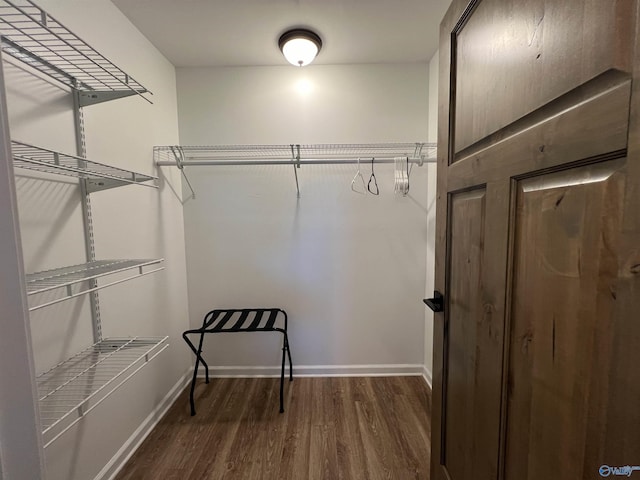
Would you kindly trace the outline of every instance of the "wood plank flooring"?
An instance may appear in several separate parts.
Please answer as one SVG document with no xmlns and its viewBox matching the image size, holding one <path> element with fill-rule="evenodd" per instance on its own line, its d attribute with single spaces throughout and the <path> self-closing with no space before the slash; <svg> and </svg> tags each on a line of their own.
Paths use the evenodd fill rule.
<svg viewBox="0 0 640 480">
<path fill-rule="evenodd" d="M 181 396 L 117 476 L 117 480 L 225 479 L 259 480 L 325 480 L 429 479 L 431 398 L 429 389 L 421 377 L 368 377 L 364 378 L 297 378 L 285 384 L 285 414 L 278 413 L 278 391 L 279 379 L 257 378 L 212 379 L 208 386 L 202 380 L 196 387 L 196 417 L 189 416 L 188 388 Z"/>
</svg>

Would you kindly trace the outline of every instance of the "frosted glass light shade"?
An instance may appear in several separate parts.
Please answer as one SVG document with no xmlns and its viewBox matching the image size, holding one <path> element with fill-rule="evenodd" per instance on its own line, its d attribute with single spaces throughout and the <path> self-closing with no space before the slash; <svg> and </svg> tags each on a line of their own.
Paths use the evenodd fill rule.
<svg viewBox="0 0 640 480">
<path fill-rule="evenodd" d="M 286 32 L 279 38 L 279 46 L 286 60 L 293 65 L 298 66 L 303 66 L 307 65 L 313 61 L 319 52 L 322 46 L 322 41 L 318 35 L 308 30 L 299 29 Z"/>
<path fill-rule="evenodd" d="M 318 52 L 317 46 L 309 40 L 301 38 L 296 38 L 291 40 L 290 40 L 283 46 L 282 50 L 283 54 L 289 63 L 296 66 L 305 66 L 312 62 Z"/>
</svg>

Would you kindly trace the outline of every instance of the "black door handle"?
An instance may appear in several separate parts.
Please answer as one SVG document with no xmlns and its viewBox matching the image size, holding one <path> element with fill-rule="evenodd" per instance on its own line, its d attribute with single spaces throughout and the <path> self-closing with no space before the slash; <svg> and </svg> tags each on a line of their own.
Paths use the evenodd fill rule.
<svg viewBox="0 0 640 480">
<path fill-rule="evenodd" d="M 444 309 L 444 298 L 442 294 L 438 291 L 434 291 L 434 298 L 424 299 L 423 302 L 434 312 L 442 312 Z"/>
</svg>

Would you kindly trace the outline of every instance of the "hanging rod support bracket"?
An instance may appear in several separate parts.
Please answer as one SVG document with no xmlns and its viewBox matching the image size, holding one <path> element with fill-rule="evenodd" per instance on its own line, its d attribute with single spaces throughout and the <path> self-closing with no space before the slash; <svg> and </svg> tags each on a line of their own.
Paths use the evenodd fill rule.
<svg viewBox="0 0 640 480">
<path fill-rule="evenodd" d="M 297 154 L 295 153 L 294 148 L 294 144 L 290 144 L 291 149 L 292 161 L 294 164 L 294 173 L 295 177 L 297 194 L 297 198 L 300 198 L 300 194 L 298 176 L 296 168 L 300 168 L 300 144 L 296 145 L 297 149 Z"/>
<path fill-rule="evenodd" d="M 194 190 L 188 178 L 185 173 L 184 168 L 184 152 L 181 146 L 171 146 L 170 149 L 174 156 L 176 165 L 180 171 L 187 185 L 191 191 L 191 195 L 189 199 L 184 199 L 181 201 L 183 204 L 190 199 L 195 199 L 196 195 Z"/>
</svg>

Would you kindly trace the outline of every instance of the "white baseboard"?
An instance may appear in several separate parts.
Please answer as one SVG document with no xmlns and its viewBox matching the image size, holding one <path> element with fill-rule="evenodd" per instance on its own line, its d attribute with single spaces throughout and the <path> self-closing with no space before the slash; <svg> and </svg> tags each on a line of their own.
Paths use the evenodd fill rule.
<svg viewBox="0 0 640 480">
<path fill-rule="evenodd" d="M 425 366 L 423 366 L 422 376 L 426 382 L 430 389 L 432 389 L 432 372 Z"/>
<path fill-rule="evenodd" d="M 112 480 L 119 472 L 151 432 L 173 404 L 189 382 L 192 374 L 192 369 L 184 374 L 156 407 L 129 438 L 112 458 L 98 474 L 94 480 Z"/>
<path fill-rule="evenodd" d="M 424 366 L 420 364 L 394 364 L 390 365 L 307 365 L 293 366 L 294 377 L 346 377 L 369 376 L 418 376 L 423 375 Z M 265 377 L 280 377 L 281 366 L 209 366 L 209 374 L 211 378 L 220 378 L 237 377 L 242 378 Z M 204 377 L 204 367 L 199 367 L 198 377 Z M 288 365 L 285 369 L 285 375 L 288 375 Z"/>
</svg>

